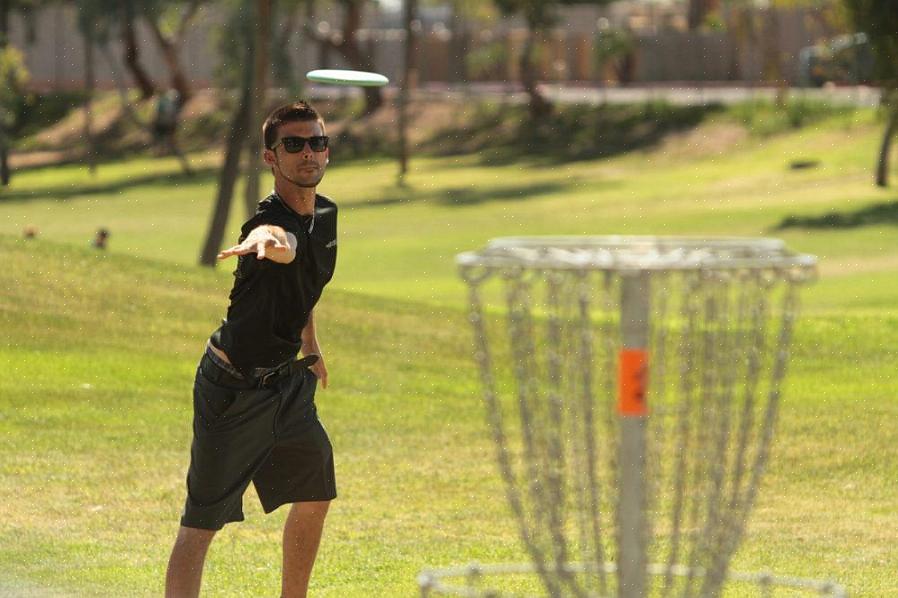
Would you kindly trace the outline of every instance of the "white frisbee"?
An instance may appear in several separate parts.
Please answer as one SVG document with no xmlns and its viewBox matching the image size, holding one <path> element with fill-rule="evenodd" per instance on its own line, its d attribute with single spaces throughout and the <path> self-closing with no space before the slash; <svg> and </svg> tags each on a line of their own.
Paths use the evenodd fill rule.
<svg viewBox="0 0 898 598">
<path fill-rule="evenodd" d="M 389 84 L 389 79 L 381 74 L 371 72 L 352 70 L 330 69 L 319 69 L 310 71 L 306 75 L 307 79 L 314 82 L 347 86 L 378 87 Z"/>
</svg>

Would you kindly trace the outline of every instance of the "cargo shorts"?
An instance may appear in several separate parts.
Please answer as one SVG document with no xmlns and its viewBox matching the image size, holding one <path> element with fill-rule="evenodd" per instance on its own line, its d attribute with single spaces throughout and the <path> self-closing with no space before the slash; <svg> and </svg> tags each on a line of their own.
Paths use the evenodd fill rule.
<svg viewBox="0 0 898 598">
<path fill-rule="evenodd" d="M 239 374 L 207 349 L 197 368 L 193 392 L 193 438 L 187 480 L 187 497 L 181 521 L 181 526 L 219 531 L 226 523 L 244 520 L 242 497 L 250 482 L 254 484 L 265 514 L 284 504 L 308 501 L 328 501 L 337 497 L 332 446 L 325 429 L 318 418 L 314 400 L 317 377 L 309 368 L 303 368 L 266 380 L 263 388 L 258 379 L 239 378 Z"/>
</svg>

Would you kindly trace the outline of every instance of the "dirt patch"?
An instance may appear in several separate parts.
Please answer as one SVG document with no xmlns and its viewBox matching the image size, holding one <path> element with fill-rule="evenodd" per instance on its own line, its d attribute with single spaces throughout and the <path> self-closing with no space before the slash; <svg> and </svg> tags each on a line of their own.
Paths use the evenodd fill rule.
<svg viewBox="0 0 898 598">
<path fill-rule="evenodd" d="M 744 142 L 749 136 L 749 131 L 743 126 L 733 123 L 709 123 L 693 129 L 668 134 L 661 143 L 657 151 L 661 154 L 674 158 L 683 158 L 687 159 L 721 155 L 735 148 Z"/>
</svg>

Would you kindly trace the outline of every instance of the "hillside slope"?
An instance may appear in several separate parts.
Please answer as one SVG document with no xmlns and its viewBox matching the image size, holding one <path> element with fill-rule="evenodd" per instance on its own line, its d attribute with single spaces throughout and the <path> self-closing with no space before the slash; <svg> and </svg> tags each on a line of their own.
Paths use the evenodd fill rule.
<svg viewBox="0 0 898 598">
<path fill-rule="evenodd" d="M 30 596 L 159 596 L 167 556 L 181 506 L 189 439 L 191 377 L 205 337 L 223 313 L 230 277 L 225 273 L 0 236 L 0 251 L 5 259 L 0 306 L 0 368 L 0 449 L 0 587 L 25 588 Z M 498 479 L 469 352 L 468 328 L 462 312 L 328 289 L 318 319 L 331 377 L 331 388 L 318 394 L 318 406 L 336 447 L 340 498 L 334 503 L 314 580 L 316 597 L 416 596 L 415 577 L 421 569 L 461 563 L 525 561 Z M 886 422 L 895 421 L 898 384 L 888 368 L 897 355 L 888 346 L 898 331 L 898 318 L 874 314 L 868 317 L 809 317 L 802 321 L 773 461 L 736 568 L 838 579 L 856 596 L 885 596 L 896 590 L 891 573 L 898 565 L 888 536 L 898 523 L 892 502 L 897 490 L 898 431 Z M 248 521 L 225 529 L 213 546 L 204 584 L 207 596 L 272 595 L 278 585 L 281 512 L 264 518 L 250 489 L 245 500 Z"/>
</svg>

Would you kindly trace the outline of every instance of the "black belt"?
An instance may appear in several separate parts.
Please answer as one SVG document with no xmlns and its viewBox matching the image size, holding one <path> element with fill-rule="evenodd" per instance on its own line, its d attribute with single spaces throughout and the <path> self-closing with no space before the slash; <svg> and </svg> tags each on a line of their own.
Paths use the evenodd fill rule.
<svg viewBox="0 0 898 598">
<path fill-rule="evenodd" d="M 297 360 L 291 361 L 271 369 L 257 368 L 254 372 L 254 376 L 249 378 L 240 372 L 232 365 L 224 360 L 207 347 L 206 355 L 218 371 L 220 377 L 226 378 L 228 385 L 249 388 L 269 388 L 280 376 L 289 375 L 295 372 L 309 367 L 315 364 L 319 359 L 318 354 L 311 354 Z"/>
<path fill-rule="evenodd" d="M 315 364 L 319 359 L 318 354 L 310 354 L 299 359 L 280 366 L 257 377 L 256 380 L 259 388 L 267 388 L 282 375 L 290 375 L 295 372 L 301 370 L 306 369 Z"/>
</svg>

